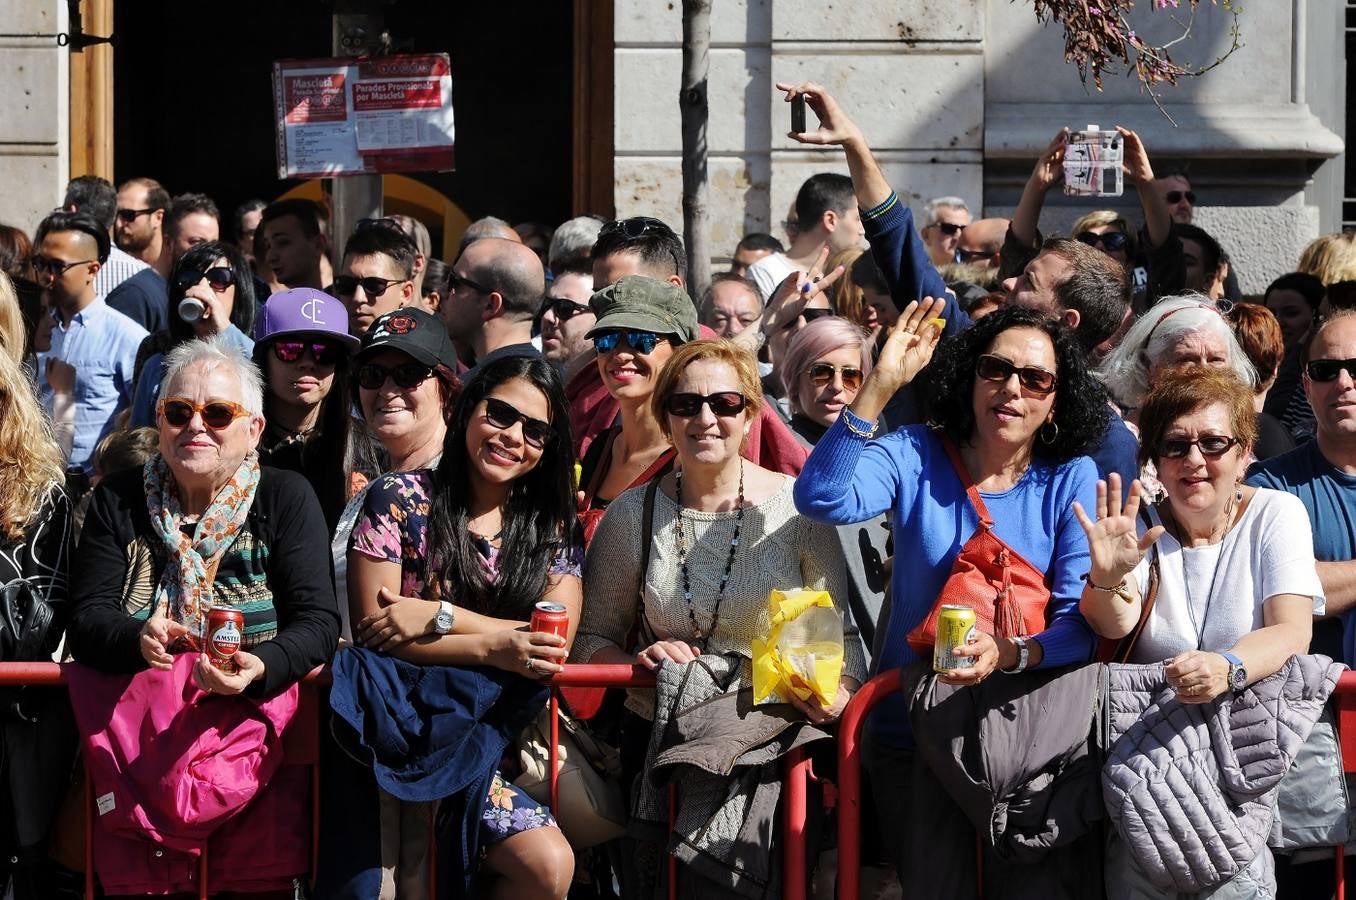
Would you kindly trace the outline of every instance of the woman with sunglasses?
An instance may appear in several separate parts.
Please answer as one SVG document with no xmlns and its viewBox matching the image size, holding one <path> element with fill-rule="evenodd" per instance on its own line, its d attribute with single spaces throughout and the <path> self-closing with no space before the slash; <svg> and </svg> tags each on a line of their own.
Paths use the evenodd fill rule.
<svg viewBox="0 0 1356 900">
<path fill-rule="evenodd" d="M 251 336 L 256 313 L 256 300 L 251 270 L 236 245 L 221 240 L 196 244 L 182 256 L 171 272 L 168 288 L 169 325 L 167 331 L 149 336 L 138 353 L 138 366 L 131 410 L 130 427 L 155 426 L 156 409 L 163 373 L 163 356 L 170 350 L 192 339 L 207 339 L 217 335 L 249 355 L 254 345 Z"/>
<path fill-rule="evenodd" d="M 1251 388 L 1226 369 L 1195 366 L 1160 374 L 1140 409 L 1141 462 L 1154 462 L 1167 500 L 1144 510 L 1139 482 L 1132 482 L 1123 502 L 1119 476 L 1098 484 L 1095 508 L 1074 506 L 1090 547 L 1090 565 L 1079 608 L 1099 636 L 1128 643 L 1128 663 L 1167 662 L 1164 677 L 1180 703 L 1205 705 L 1277 672 L 1292 655 L 1307 653 L 1314 617 L 1324 614 L 1325 598 L 1316 572 L 1311 525 L 1302 502 L 1286 492 L 1243 485 L 1256 430 Z M 1151 885 L 1129 853 L 1126 843 L 1113 834 L 1107 853 L 1106 885 L 1112 897 L 1178 897 Z M 1275 888 L 1269 852 L 1264 849 L 1252 866 L 1236 878 L 1252 896 L 1272 896 Z M 1153 568 L 1157 586 L 1147 618 L 1140 622 Z"/>
<path fill-rule="evenodd" d="M 927 321 L 945 308 L 941 300 L 906 305 L 859 392 L 815 446 L 796 486 L 797 508 L 816 521 L 842 526 L 889 512 L 894 551 L 889 607 L 883 634 L 877 634 L 873 669 L 881 671 L 921 661 L 906 638 L 937 604 L 959 553 L 980 521 L 960 473 L 960 464 L 980 494 L 994 523 L 992 532 L 1043 574 L 1050 593 L 1044 631 L 1024 637 L 998 637 L 982 632 L 955 653 L 973 659 L 973 666 L 939 676 L 950 685 L 973 685 L 999 670 L 1013 673 L 1086 661 L 1094 649 L 1094 636 L 1077 611 L 1088 560 L 1087 540 L 1070 510 L 1072 500 L 1093 501 L 1097 468 L 1083 454 L 1103 436 L 1111 411 L 1087 371 L 1078 342 L 1067 327 L 1031 309 L 1005 306 L 938 346 L 939 331 Z M 870 716 L 864 759 L 877 796 L 882 831 L 905 884 L 904 861 L 909 839 L 897 823 L 906 820 L 913 747 L 906 700 L 897 694 L 883 701 Z M 931 361 L 931 378 L 924 406 L 931 426 L 913 425 L 873 438 L 886 402 Z"/>
<path fill-rule="evenodd" d="M 572 485 L 572 445 L 562 385 L 553 367 L 539 357 L 507 356 L 486 364 L 461 393 L 437 468 L 390 474 L 377 480 L 368 492 L 350 543 L 347 577 L 356 644 L 420 666 L 493 667 L 521 679 L 540 679 L 560 671 L 578 620 L 582 597 L 582 546 L 577 533 Z M 479 844 L 485 867 L 499 877 L 493 896 L 563 898 L 571 881 L 574 856 L 549 812 L 496 771 L 479 816 L 479 833 L 462 835 L 473 860 Z M 401 864 L 390 861 L 403 896 L 428 896 L 427 885 L 414 886 L 427 873 L 427 865 L 405 866 L 408 852 L 428 846 L 429 804 L 399 803 Z M 546 599 L 567 609 L 570 622 L 565 637 L 527 631 L 535 603 Z"/>
<path fill-rule="evenodd" d="M 589 596 L 571 657 L 577 662 L 637 664 L 653 670 L 665 662 L 682 666 L 703 655 L 728 654 L 742 659 L 739 678 L 730 689 L 748 686 L 753 640 L 766 634 L 768 593 L 773 589 L 805 588 L 826 590 L 842 610 L 847 593 L 843 555 L 832 532 L 797 515 L 792 499 L 794 479 L 751 463 L 741 456 L 741 447 L 763 401 L 755 358 L 727 340 L 698 340 L 676 349 L 658 377 L 650 402 L 651 412 L 678 457 L 676 469 L 649 486 L 630 489 L 609 506 L 588 550 L 586 572 Z M 844 671 L 832 704 L 792 699 L 797 714 L 820 726 L 834 721 L 866 675 L 864 653 L 850 614 L 844 614 Z M 620 731 L 624 790 L 641 770 L 655 715 L 654 692 L 629 692 Z M 652 532 L 644 530 L 646 494 L 653 487 Z M 634 885 L 626 887 L 625 896 L 643 896 Z M 641 571 L 641 556 L 648 555 L 647 569 Z"/>
</svg>

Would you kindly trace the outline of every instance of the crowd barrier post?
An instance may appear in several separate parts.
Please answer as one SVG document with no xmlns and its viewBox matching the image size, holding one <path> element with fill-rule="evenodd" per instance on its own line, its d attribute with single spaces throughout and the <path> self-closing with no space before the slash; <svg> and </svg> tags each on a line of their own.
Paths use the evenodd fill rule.
<svg viewBox="0 0 1356 900">
<path fill-rule="evenodd" d="M 1356 671 L 1347 670 L 1342 673 L 1336 690 L 1337 726 L 1344 773 L 1356 773 Z M 1345 845 L 1339 845 L 1335 850 L 1335 900 L 1345 900 Z"/>
<path fill-rule="evenodd" d="M 786 756 L 787 778 L 783 793 L 784 852 L 783 857 L 783 900 L 806 900 L 805 860 L 806 782 L 810 761 L 803 749 L 796 749 Z M 609 664 L 568 664 L 549 681 L 552 688 L 550 700 L 551 713 L 549 771 L 550 800 L 553 812 L 558 810 L 559 687 L 628 687 L 654 689 L 655 673 L 639 665 Z M 669 897 L 677 897 L 677 859 L 670 854 L 667 861 L 668 867 Z M 676 805 L 676 787 L 671 783 L 669 787 L 669 829 L 673 830 Z"/>
<path fill-rule="evenodd" d="M 865 719 L 871 708 L 884 697 L 902 689 L 901 669 L 896 668 L 879 674 L 869 680 L 848 702 L 840 718 L 838 737 L 838 859 L 837 900 L 858 900 L 860 889 L 861 844 L 860 839 L 861 792 L 860 743 Z"/>
</svg>

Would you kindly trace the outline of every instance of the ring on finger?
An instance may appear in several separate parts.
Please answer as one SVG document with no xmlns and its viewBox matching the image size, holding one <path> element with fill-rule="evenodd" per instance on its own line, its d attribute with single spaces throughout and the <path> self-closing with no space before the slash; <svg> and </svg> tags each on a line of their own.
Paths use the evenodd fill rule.
<svg viewBox="0 0 1356 900">
<path fill-rule="evenodd" d="M 535 659 L 530 657 L 524 661 L 524 665 L 527 670 L 535 673 L 536 670 L 535 665 Z"/>
</svg>

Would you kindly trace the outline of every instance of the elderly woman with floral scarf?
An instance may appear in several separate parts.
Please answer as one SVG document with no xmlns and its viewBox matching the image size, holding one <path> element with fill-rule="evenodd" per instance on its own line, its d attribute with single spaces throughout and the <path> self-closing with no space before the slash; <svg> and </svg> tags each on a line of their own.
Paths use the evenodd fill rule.
<svg viewBox="0 0 1356 900">
<path fill-rule="evenodd" d="M 149 667 L 169 671 L 178 652 L 199 653 L 192 680 L 207 693 L 271 697 L 332 657 L 340 634 L 324 518 L 313 490 L 300 474 L 259 466 L 256 449 L 264 426 L 260 372 L 237 348 L 215 339 L 187 341 L 168 353 L 157 409 L 159 451 L 143 468 L 104 479 L 93 496 L 73 568 L 73 609 L 67 635 L 76 661 L 106 672 L 136 672 Z M 227 673 L 210 664 L 200 638 L 208 611 L 213 605 L 233 607 L 244 615 L 244 625 L 237 672 Z"/>
</svg>

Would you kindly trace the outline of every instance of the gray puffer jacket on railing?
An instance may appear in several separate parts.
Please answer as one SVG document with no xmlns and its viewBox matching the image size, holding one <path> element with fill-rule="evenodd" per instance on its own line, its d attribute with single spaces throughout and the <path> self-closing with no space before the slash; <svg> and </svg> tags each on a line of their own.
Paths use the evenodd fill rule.
<svg viewBox="0 0 1356 900">
<path fill-rule="evenodd" d="M 1280 671 L 1237 695 L 1227 694 L 1210 704 L 1180 704 L 1166 681 L 1163 664 L 1109 667 L 1110 751 L 1103 772 L 1104 799 L 1111 818 L 1145 876 L 1158 887 L 1187 892 L 1207 890 L 1228 881 L 1264 850 L 1271 830 L 1276 789 L 1316 722 L 1344 667 L 1323 656 L 1293 656 Z"/>
</svg>

